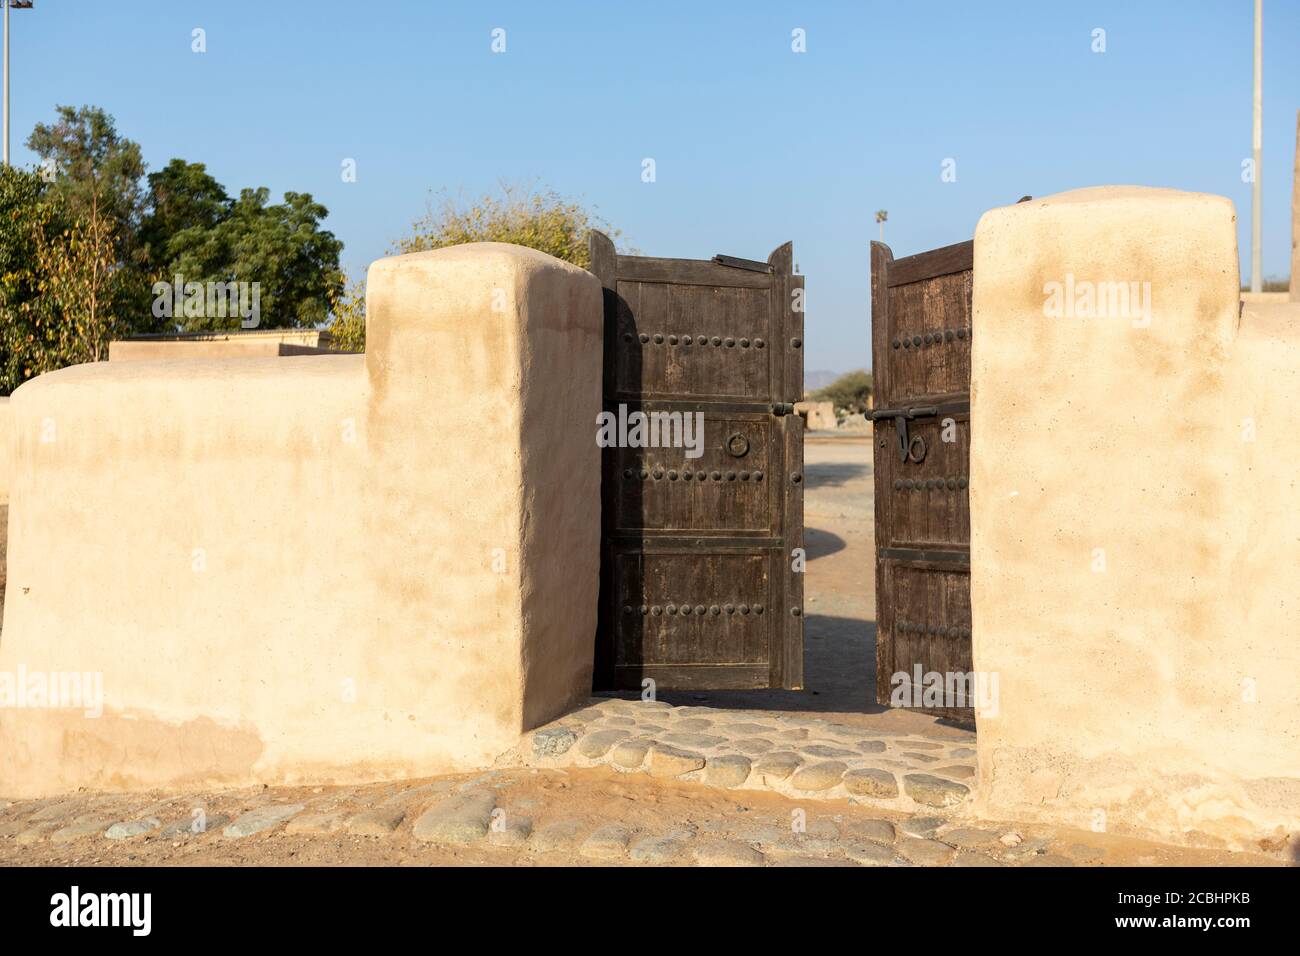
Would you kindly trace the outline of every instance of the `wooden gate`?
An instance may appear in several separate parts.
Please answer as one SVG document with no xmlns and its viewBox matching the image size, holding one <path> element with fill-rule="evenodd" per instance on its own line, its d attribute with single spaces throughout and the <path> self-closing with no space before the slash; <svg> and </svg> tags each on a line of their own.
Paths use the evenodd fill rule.
<svg viewBox="0 0 1300 956">
<path fill-rule="evenodd" d="M 949 675 L 971 673 L 969 468 L 972 289 L 972 241 L 944 247 L 895 261 L 888 245 L 872 242 L 872 335 L 875 396 L 874 435 L 877 613 L 877 702 L 889 706 L 898 674 L 908 707 L 926 702 L 915 678 L 937 671 L 948 685 Z M 962 719 L 973 719 L 972 701 L 944 698 L 941 706 L 923 709 Z"/>
<path fill-rule="evenodd" d="M 639 688 L 647 677 L 659 688 L 801 688 L 803 639 L 802 574 L 792 571 L 792 550 L 802 547 L 802 423 L 792 406 L 802 395 L 802 277 L 792 274 L 792 244 L 782 245 L 764 262 L 720 256 L 708 261 L 618 255 L 608 237 L 593 232 L 590 267 L 605 288 L 604 410 L 626 425 L 631 446 L 636 412 L 682 427 L 703 420 L 698 448 L 662 447 L 606 447 L 603 452 L 601 604 L 594 685 L 599 689 Z"/>
</svg>

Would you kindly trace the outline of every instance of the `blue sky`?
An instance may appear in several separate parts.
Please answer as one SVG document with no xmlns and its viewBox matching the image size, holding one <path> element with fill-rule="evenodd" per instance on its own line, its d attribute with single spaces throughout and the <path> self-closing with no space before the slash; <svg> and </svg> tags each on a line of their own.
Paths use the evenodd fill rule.
<svg viewBox="0 0 1300 956">
<path fill-rule="evenodd" d="M 424 212 L 432 189 L 477 196 L 504 180 L 541 183 L 591 204 L 643 254 L 706 258 L 718 252 L 758 259 L 788 239 L 808 280 L 808 368 L 844 370 L 869 364 L 869 240 L 875 237 L 874 210 L 889 209 L 886 239 L 898 256 L 969 238 L 982 211 L 1020 198 L 1104 183 L 1137 183 L 1219 193 L 1238 204 L 1244 279 L 1249 266 L 1250 187 L 1241 181 L 1241 161 L 1250 155 L 1252 3 L 1247 0 L 1086 2 L 522 3 L 460 2 L 226 2 L 36 0 L 36 9 L 11 12 L 13 161 L 34 160 L 23 144 L 34 123 L 51 119 L 56 104 L 94 103 L 115 115 L 120 132 L 139 142 L 152 170 L 176 156 L 203 163 L 232 193 L 247 185 L 309 192 L 331 210 L 327 225 L 345 242 L 344 265 L 359 274 Z M 1300 1 L 1265 0 L 1264 275 L 1288 273 L 1290 185 L 1300 84 Z M 491 30 L 506 29 L 506 53 L 491 53 Z M 206 30 L 207 53 L 191 52 L 191 30 Z M 807 53 L 791 52 L 793 29 L 806 30 Z M 357 182 L 342 182 L 343 159 L 357 160 Z M 941 182 L 941 163 L 956 159 L 957 182 Z M 657 182 L 641 182 L 641 162 L 656 161 Z M 1106 53 L 1093 53 L 1091 33 L 1106 30 Z"/>
</svg>

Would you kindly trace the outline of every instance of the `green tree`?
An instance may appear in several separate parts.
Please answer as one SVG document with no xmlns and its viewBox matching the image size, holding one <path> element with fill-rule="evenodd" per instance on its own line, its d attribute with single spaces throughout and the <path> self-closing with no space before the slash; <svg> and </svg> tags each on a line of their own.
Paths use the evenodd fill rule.
<svg viewBox="0 0 1300 956">
<path fill-rule="evenodd" d="M 157 181 L 151 180 L 151 212 L 145 223 L 154 279 L 169 281 L 177 275 L 185 282 L 245 282 L 258 284 L 261 327 L 314 327 L 328 320 L 331 303 L 342 293 L 343 275 L 338 263 L 343 244 L 320 225 L 329 212 L 308 194 L 288 192 L 282 204 L 270 204 L 267 188 L 243 189 L 238 199 L 223 201 L 223 190 L 199 165 L 172 162 Z M 172 316 L 173 324 L 182 331 L 228 330 L 238 325 L 238 318 L 218 315 Z"/>
<path fill-rule="evenodd" d="M 590 265 L 588 238 L 592 229 L 599 229 L 616 238 L 619 234 L 578 202 L 567 199 L 550 189 L 537 190 L 502 184 L 500 196 L 488 195 L 473 202 L 456 201 L 444 193 L 441 202 L 413 224 L 411 234 L 396 242 L 395 252 L 409 253 L 465 243 L 486 241 L 518 244 L 541 251 L 584 268 Z"/>
<path fill-rule="evenodd" d="M 245 189 L 233 200 L 202 164 L 176 159 L 146 179 L 140 147 L 117 133 L 112 117 L 99 108 L 59 106 L 54 123 L 36 125 L 27 144 L 41 159 L 39 171 L 0 170 L 0 390 L 7 393 L 30 376 L 69 364 L 103 358 L 110 338 L 134 332 L 227 329 L 239 324 L 237 316 L 154 316 L 152 284 L 181 276 L 184 283 L 257 283 L 261 324 L 266 327 L 313 327 L 328 320 L 333 303 L 346 301 L 339 261 L 342 243 L 321 227 L 328 211 L 308 194 L 287 192 L 282 203 L 270 204 L 267 189 Z"/>
<path fill-rule="evenodd" d="M 814 392 L 809 396 L 810 400 L 832 402 L 836 409 L 844 409 L 851 413 L 864 412 L 869 408 L 870 399 L 873 389 L 871 373 L 864 370 L 854 370 L 839 377 L 829 385 Z"/>
<path fill-rule="evenodd" d="M 120 224 L 113 217 L 97 214 L 95 204 L 74 213 L 67 195 L 39 173 L 8 168 L 0 170 L 0 356 L 0 390 L 8 393 L 30 377 L 64 366 L 104 358 L 109 339 L 121 329 L 121 313 L 115 308 L 126 296 L 121 284 L 130 280 L 130 271 L 121 267 L 118 258 Z"/>
<path fill-rule="evenodd" d="M 152 278 L 167 278 L 169 269 L 180 259 L 204 261 L 199 275 L 223 272 L 228 256 L 211 242 L 209 234 L 229 215 L 231 200 L 220 183 L 207 173 L 205 165 L 173 158 L 162 170 L 148 174 L 147 212 L 140 227 L 140 242 L 144 260 Z"/>
<path fill-rule="evenodd" d="M 37 263 L 40 253 L 69 227 L 59 207 L 48 200 L 49 184 L 36 171 L 0 166 L 0 393 L 9 394 L 24 381 L 43 371 L 58 367 L 59 315 L 51 299 L 42 294 L 42 275 Z"/>
<path fill-rule="evenodd" d="M 145 168 L 139 145 L 118 135 L 113 117 L 98 107 L 57 106 L 57 120 L 51 124 L 36 124 L 26 144 L 41 158 L 43 167 L 55 174 L 51 192 L 64 201 L 73 219 L 114 221 L 119 256 L 124 262 L 133 251 L 144 199 L 141 183 Z"/>
<path fill-rule="evenodd" d="M 155 324 L 148 309 L 148 281 L 142 266 L 138 235 L 145 200 L 141 184 L 145 168 L 139 145 L 117 133 L 113 117 L 96 106 L 57 106 L 55 123 L 35 125 L 26 145 L 41 158 L 41 174 L 51 180 L 47 199 L 61 210 L 69 228 L 64 245 L 47 248 L 46 266 L 56 261 L 58 248 L 77 256 L 91 256 L 61 273 L 61 282 L 103 256 L 103 242 L 111 242 L 111 260 L 107 271 L 95 268 L 83 273 L 85 279 L 93 281 L 96 319 L 92 326 L 105 333 L 112 327 L 122 333 L 154 330 Z M 88 355 L 98 355 L 107 342 L 89 348 Z"/>
<path fill-rule="evenodd" d="M 244 189 L 233 205 L 230 217 L 214 230 L 221 240 L 227 242 L 232 252 L 230 275 L 237 279 L 261 282 L 262 311 L 274 327 L 313 327 L 326 322 L 331 302 L 342 290 L 344 276 L 338 262 L 344 244 L 319 226 L 329 211 L 306 193 L 286 192 L 282 204 L 267 205 L 268 189 Z"/>
<path fill-rule="evenodd" d="M 36 263 L 41 296 L 58 318 L 53 343 L 31 361 L 37 373 L 68 365 L 107 359 L 108 341 L 126 331 L 127 320 L 119 307 L 133 292 L 128 286 L 136 278 L 118 262 L 117 251 L 121 244 L 120 224 L 110 216 L 70 216 L 72 224 L 53 235 L 38 231 Z"/>
</svg>

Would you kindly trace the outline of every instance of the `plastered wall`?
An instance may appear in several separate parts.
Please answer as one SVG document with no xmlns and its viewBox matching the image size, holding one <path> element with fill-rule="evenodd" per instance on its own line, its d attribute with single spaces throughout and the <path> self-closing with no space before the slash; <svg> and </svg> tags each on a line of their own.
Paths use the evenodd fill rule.
<svg viewBox="0 0 1300 956">
<path fill-rule="evenodd" d="M 1000 674 L 998 714 L 978 718 L 978 811 L 1006 819 L 1036 818 L 1113 832 L 1153 833 L 1185 842 L 1242 844 L 1277 837 L 1300 826 L 1300 509 L 1295 508 L 1300 462 L 1295 416 L 1300 403 L 1300 314 L 1290 306 L 1240 305 L 1234 208 L 1224 197 L 1116 186 L 1078 191 L 990 211 L 981 219 L 975 236 L 971 486 L 974 667 Z M 1116 285 L 1123 282 L 1132 295 L 1125 311 Z"/>
<path fill-rule="evenodd" d="M 487 765 L 527 729 L 556 716 L 589 691 L 598 579 L 599 459 L 593 436 L 601 389 L 601 292 L 591 274 L 534 251 L 501 244 L 477 244 L 380 260 L 368 272 L 368 352 L 360 355 L 96 363 L 49 373 L 17 389 L 12 398 L 14 453 L 9 532 L 9 588 L 0 643 L 0 673 L 101 675 L 102 714 L 86 706 L 0 707 L 0 795 L 44 795 L 83 787 L 111 789 L 362 780 L 444 772 Z"/>
</svg>

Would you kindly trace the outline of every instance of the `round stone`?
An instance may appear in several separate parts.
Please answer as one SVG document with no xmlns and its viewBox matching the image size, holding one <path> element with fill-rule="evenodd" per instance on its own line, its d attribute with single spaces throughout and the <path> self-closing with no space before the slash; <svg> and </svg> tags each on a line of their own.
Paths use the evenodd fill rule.
<svg viewBox="0 0 1300 956">
<path fill-rule="evenodd" d="M 838 785 L 847 769 L 847 765 L 840 761 L 830 760 L 810 765 L 797 770 L 791 778 L 791 784 L 795 789 L 808 792 L 824 791 Z"/>
<path fill-rule="evenodd" d="M 611 755 L 611 762 L 618 767 L 631 770 L 640 768 L 643 764 L 652 742 L 646 739 L 624 740 L 615 746 Z"/>
<path fill-rule="evenodd" d="M 899 793 L 898 783 L 893 773 L 885 770 L 874 768 L 862 768 L 851 770 L 844 774 L 843 781 L 848 792 L 855 796 L 889 799 L 897 797 Z"/>
<path fill-rule="evenodd" d="M 710 729 L 713 725 L 713 721 L 709 719 L 700 717 L 690 717 L 678 720 L 674 723 L 674 727 L 679 730 L 692 731 L 701 731 Z"/>
<path fill-rule="evenodd" d="M 801 753 L 808 756 L 826 759 L 853 757 L 858 756 L 855 752 L 847 749 L 819 744 L 815 744 L 801 748 Z"/>
<path fill-rule="evenodd" d="M 468 843 L 483 837 L 488 833 L 496 803 L 495 793 L 481 790 L 457 794 L 433 806 L 416 819 L 412 828 L 412 835 L 418 840 L 441 843 Z"/>
<path fill-rule="evenodd" d="M 531 847 L 537 852 L 542 853 L 569 850 L 576 844 L 585 827 L 581 821 L 575 819 L 557 821 L 549 824 L 536 833 L 531 840 Z"/>
<path fill-rule="evenodd" d="M 533 823 L 531 817 L 513 814 L 508 814 L 499 825 L 495 819 L 488 833 L 488 841 L 491 845 L 510 847 L 518 847 L 524 844 L 532 833 Z"/>
<path fill-rule="evenodd" d="M 715 747 L 725 742 L 725 738 L 719 736 L 692 732 L 677 732 L 664 735 L 664 740 L 669 743 L 696 749 L 706 749 Z"/>
<path fill-rule="evenodd" d="M 597 828 L 582 844 L 578 852 L 584 857 L 596 859 L 618 859 L 626 854 L 632 835 L 627 827 L 617 824 L 611 824 Z"/>
<path fill-rule="evenodd" d="M 877 819 L 866 819 L 864 820 L 853 820 L 846 823 L 844 827 L 845 833 L 850 838 L 884 844 L 892 844 L 896 837 L 896 831 L 894 825 L 888 821 Z"/>
<path fill-rule="evenodd" d="M 572 730 L 562 727 L 555 727 L 542 730 L 533 735 L 533 751 L 535 756 L 541 757 L 560 756 L 569 750 L 577 740 L 577 735 Z"/>
<path fill-rule="evenodd" d="M 585 735 L 577 744 L 577 750 L 581 755 L 590 759 L 598 759 L 602 757 L 616 744 L 630 736 L 630 732 L 622 729 L 603 729 Z"/>
<path fill-rule="evenodd" d="M 754 763 L 753 769 L 762 779 L 763 783 L 785 780 L 801 766 L 802 760 L 798 755 L 788 752 L 767 753 Z"/>
<path fill-rule="evenodd" d="M 969 793 L 969 788 L 962 784 L 928 774 L 914 773 L 905 775 L 903 781 L 905 792 L 916 802 L 926 806 L 946 808 L 954 806 L 962 802 Z"/>
<path fill-rule="evenodd" d="M 664 836 L 644 836 L 632 845 L 628 855 L 633 861 L 650 864 L 663 864 L 671 862 L 679 856 L 684 848 L 684 841 L 675 838 Z"/>
<path fill-rule="evenodd" d="M 900 828 L 905 834 L 922 838 L 933 838 L 939 829 L 948 822 L 943 818 L 928 816 L 909 817 L 901 823 Z"/>
<path fill-rule="evenodd" d="M 144 835 L 157 829 L 161 826 L 161 821 L 153 817 L 147 819 L 115 823 L 103 834 L 107 838 L 113 840 L 127 839 Z"/>
<path fill-rule="evenodd" d="M 975 774 L 975 767 L 968 764 L 960 764 L 936 768 L 936 773 L 938 773 L 955 780 L 965 780 L 973 778 Z"/>
<path fill-rule="evenodd" d="M 651 776 L 663 778 L 680 776 L 703 768 L 706 761 L 703 755 L 674 747 L 662 745 L 655 745 L 650 749 L 648 769 Z"/>
<path fill-rule="evenodd" d="M 719 839 L 699 840 L 690 848 L 696 865 L 712 867 L 757 866 L 763 864 L 765 858 L 762 853 L 747 844 L 732 840 Z"/>
<path fill-rule="evenodd" d="M 749 722 L 742 722 L 728 725 L 723 728 L 726 733 L 739 736 L 748 735 L 760 735 L 770 733 L 777 729 L 771 725 Z"/>
<path fill-rule="evenodd" d="M 708 758 L 705 768 L 705 782 L 710 785 L 720 787 L 738 787 L 745 783 L 751 772 L 751 762 L 746 756 L 729 754 Z"/>
<path fill-rule="evenodd" d="M 924 866 L 937 866 L 944 865 L 951 861 L 955 852 L 954 848 L 946 844 L 934 840 L 905 837 L 899 841 L 897 847 L 904 857 L 916 864 Z"/>
</svg>

